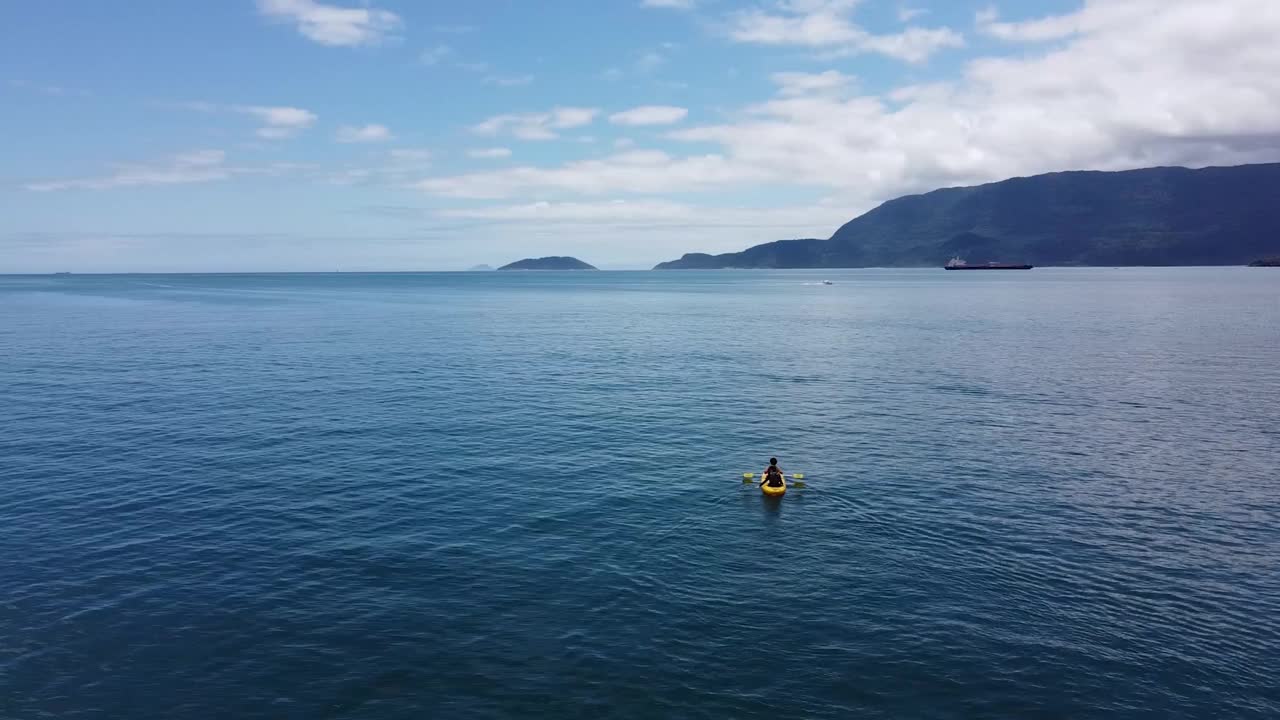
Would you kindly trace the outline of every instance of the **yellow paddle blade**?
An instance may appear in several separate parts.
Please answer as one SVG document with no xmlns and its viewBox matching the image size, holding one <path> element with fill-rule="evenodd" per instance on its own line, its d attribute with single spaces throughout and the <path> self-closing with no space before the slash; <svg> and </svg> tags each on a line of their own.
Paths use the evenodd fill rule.
<svg viewBox="0 0 1280 720">
<path fill-rule="evenodd" d="M 791 475 L 791 477 L 798 480 L 802 480 L 805 476 L 805 475 L 800 473 L 796 473 L 796 474 Z"/>
<path fill-rule="evenodd" d="M 743 473 L 743 478 L 748 480 L 753 478 L 755 477 L 754 473 Z"/>
</svg>

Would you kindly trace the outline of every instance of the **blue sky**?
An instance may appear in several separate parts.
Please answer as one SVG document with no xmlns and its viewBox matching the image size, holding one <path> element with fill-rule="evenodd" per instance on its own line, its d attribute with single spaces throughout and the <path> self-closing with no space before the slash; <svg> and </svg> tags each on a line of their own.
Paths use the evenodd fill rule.
<svg viewBox="0 0 1280 720">
<path fill-rule="evenodd" d="M 884 2 L 879 0 L 649 0 L 449 3 L 384 0 L 136 0 L 126 3 L 62 0 L 0 7 L 0 272 L 363 270 L 455 269 L 548 254 L 572 254 L 603 267 L 642 268 L 689 251 L 722 252 L 784 237 L 827 237 L 841 222 L 900 194 L 1063 169 L 1226 164 L 1280 160 L 1280 4 L 1267 0 L 1045 0 Z"/>
</svg>

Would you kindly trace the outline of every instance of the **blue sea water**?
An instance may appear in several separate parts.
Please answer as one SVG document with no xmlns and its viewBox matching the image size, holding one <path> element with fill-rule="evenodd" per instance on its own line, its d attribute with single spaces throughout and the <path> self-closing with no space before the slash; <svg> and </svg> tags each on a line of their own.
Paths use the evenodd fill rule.
<svg viewBox="0 0 1280 720">
<path fill-rule="evenodd" d="M 0 718 L 1271 718 L 1280 705 L 1280 271 L 1223 269 L 1045 269 L 1000 274 L 915 270 L 634 273 L 0 276 Z M 773 455 L 809 483 L 774 502 L 740 480 Z"/>
</svg>

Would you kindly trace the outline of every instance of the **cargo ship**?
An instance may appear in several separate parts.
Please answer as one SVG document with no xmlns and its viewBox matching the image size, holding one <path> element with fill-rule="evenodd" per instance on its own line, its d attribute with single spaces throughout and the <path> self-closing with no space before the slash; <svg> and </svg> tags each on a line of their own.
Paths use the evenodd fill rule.
<svg viewBox="0 0 1280 720">
<path fill-rule="evenodd" d="M 1014 264 L 991 262 L 984 265 L 970 265 L 964 260 L 956 256 L 946 264 L 944 269 L 949 270 L 1029 270 L 1035 266 L 1028 264 Z"/>
</svg>

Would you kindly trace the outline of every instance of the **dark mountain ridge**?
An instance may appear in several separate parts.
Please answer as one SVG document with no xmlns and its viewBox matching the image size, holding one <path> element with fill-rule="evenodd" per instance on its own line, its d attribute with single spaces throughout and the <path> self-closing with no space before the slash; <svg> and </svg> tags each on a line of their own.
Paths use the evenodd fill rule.
<svg viewBox="0 0 1280 720">
<path fill-rule="evenodd" d="M 1023 262 L 1038 265 L 1242 265 L 1280 250 L 1280 163 L 1194 169 L 1167 167 L 1115 172 L 1073 171 L 1018 178 L 971 187 L 948 188 L 891 200 L 841 226 L 829 239 L 781 240 L 722 255 L 688 254 L 678 260 L 659 264 L 655 269 L 887 267 L 940 266 L 957 254 L 972 263 Z"/>
</svg>

